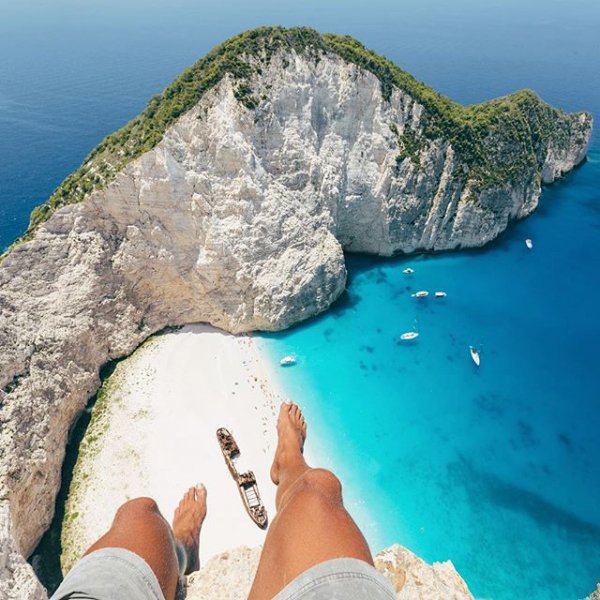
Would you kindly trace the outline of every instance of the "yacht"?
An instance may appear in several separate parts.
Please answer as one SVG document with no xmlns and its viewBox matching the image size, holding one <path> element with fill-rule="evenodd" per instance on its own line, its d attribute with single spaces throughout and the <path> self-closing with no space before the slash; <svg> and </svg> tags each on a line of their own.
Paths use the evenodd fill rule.
<svg viewBox="0 0 600 600">
<path fill-rule="evenodd" d="M 283 366 L 291 366 L 295 364 L 296 364 L 296 357 L 292 355 L 288 355 L 280 359 L 280 365 Z"/>
<path fill-rule="evenodd" d="M 469 346 L 470 352 L 471 357 L 476 366 L 479 367 L 481 362 L 480 357 L 478 350 L 474 347 L 473 346 Z"/>
<path fill-rule="evenodd" d="M 414 331 L 409 331 L 411 332 L 406 332 L 400 335 L 400 339 L 403 341 L 408 341 L 416 339 L 419 335 L 419 333 Z"/>
<path fill-rule="evenodd" d="M 527 248 L 531 250 L 533 248 L 533 244 L 532 240 L 528 238 L 528 239 L 525 240 L 525 245 L 526 243 Z"/>
<path fill-rule="evenodd" d="M 419 298 L 423 298 L 428 296 L 430 292 L 422 290 L 424 291 L 419 291 L 412 295 L 414 297 Z"/>
</svg>

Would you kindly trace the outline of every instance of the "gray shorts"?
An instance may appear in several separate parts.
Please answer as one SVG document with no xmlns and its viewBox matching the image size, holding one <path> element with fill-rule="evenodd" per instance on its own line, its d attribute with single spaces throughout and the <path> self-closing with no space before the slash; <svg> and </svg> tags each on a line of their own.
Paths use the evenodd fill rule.
<svg viewBox="0 0 600 600">
<path fill-rule="evenodd" d="M 339 558 L 320 563 L 301 574 L 297 577 L 275 596 L 274 600 L 397 600 L 396 595 L 389 581 L 372 566 L 363 561 L 350 558 Z"/>
<path fill-rule="evenodd" d="M 85 557 L 74 566 L 50 600 L 164 600 L 157 578 L 145 561 L 135 554 L 123 549 L 111 548 L 96 551 Z M 371 566 L 364 562 L 355 559 L 343 558 L 323 562 L 302 573 L 291 582 L 276 596 L 274 600 L 396 600 L 396 596 L 388 580 Z"/>
<path fill-rule="evenodd" d="M 130 551 L 119 548 L 106 548 L 94 552 L 84 557 L 74 565 L 50 600 L 165 600 L 157 578 L 147 563 L 138 555 Z"/>
</svg>

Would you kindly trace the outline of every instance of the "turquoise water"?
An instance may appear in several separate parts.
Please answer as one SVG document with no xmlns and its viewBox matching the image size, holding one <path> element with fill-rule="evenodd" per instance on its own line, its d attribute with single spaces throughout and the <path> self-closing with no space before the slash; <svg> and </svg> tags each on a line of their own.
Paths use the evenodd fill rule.
<svg viewBox="0 0 600 600">
<path fill-rule="evenodd" d="M 280 370 L 282 390 L 302 404 L 321 443 L 318 451 L 342 477 L 350 506 L 375 550 L 399 541 L 429 561 L 451 559 L 477 596 L 497 599 L 578 599 L 593 589 L 600 574 L 600 474 L 598 464 L 598 434 L 600 423 L 597 364 L 600 329 L 596 311 L 599 288 L 597 264 L 589 258 L 600 256 L 600 212 L 597 184 L 600 179 L 600 155 L 593 153 L 588 164 L 545 192 L 542 205 L 534 217 L 515 225 L 496 243 L 482 251 L 384 260 L 348 256 L 349 283 L 347 295 L 327 314 L 288 332 L 262 336 L 262 342 L 274 360 L 290 352 L 298 356 L 297 366 Z M 417 299 L 410 295 L 419 289 L 447 291 L 446 299 Z M 413 329 L 416 321 L 420 335 L 415 342 L 398 342 L 399 333 Z M 470 343 L 481 350 L 481 368 L 476 367 L 469 356 Z M 531 252 L 523 243 L 527 237 L 535 242 Z M 412 275 L 402 274 L 407 265 L 416 270 Z"/>
<path fill-rule="evenodd" d="M 561 183 L 545 190 L 540 209 L 530 218 L 513 226 L 499 241 L 483 251 L 388 260 L 348 257 L 349 292 L 328 314 L 290 332 L 261 338 L 274 359 L 294 351 L 300 364 L 281 373 L 283 387 L 306 408 L 318 452 L 342 475 L 349 504 L 375 550 L 398 540 L 429 560 L 452 559 L 479 598 L 572 600 L 587 595 L 600 577 L 600 473 L 597 444 L 600 415 L 597 359 L 600 235 L 600 142 L 596 134 L 589 162 Z M 215 44 L 241 30 L 263 24 L 304 25 L 352 35 L 459 102 L 471 103 L 531 86 L 547 101 L 569 110 L 587 109 L 600 116 L 600 54 L 597 50 L 600 4 L 595 0 L 471 0 L 341 1 L 292 3 L 270 0 L 216 4 L 194 0 L 19 1 L 0 1 L 0 248 L 6 247 L 25 229 L 31 208 L 43 201 L 99 140 L 137 114 L 150 97 Z M 418 289 L 447 290 L 448 298 L 417 301 L 409 295 Z M 412 328 L 416 320 L 421 335 L 416 343 L 398 345 L 398 334 Z M 468 356 L 469 343 L 481 347 L 482 365 L 478 371 Z M 529 253 L 522 241 L 532 237 L 535 248 Z M 401 272 L 407 264 L 416 270 L 410 278 Z"/>
</svg>

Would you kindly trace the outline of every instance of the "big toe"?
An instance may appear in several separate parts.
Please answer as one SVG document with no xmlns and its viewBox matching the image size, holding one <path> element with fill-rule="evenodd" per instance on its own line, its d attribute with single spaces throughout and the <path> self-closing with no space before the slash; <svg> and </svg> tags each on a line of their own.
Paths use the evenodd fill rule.
<svg viewBox="0 0 600 600">
<path fill-rule="evenodd" d="M 195 493 L 195 499 L 197 503 L 201 505 L 206 506 L 207 494 L 207 489 L 202 483 L 194 487 Z"/>
</svg>

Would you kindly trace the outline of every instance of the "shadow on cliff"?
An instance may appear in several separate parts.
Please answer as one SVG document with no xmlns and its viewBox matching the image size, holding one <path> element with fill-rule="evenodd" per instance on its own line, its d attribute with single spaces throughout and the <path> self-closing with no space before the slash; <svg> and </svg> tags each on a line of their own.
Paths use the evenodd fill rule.
<svg viewBox="0 0 600 600">
<path fill-rule="evenodd" d="M 38 577 L 51 596 L 61 583 L 63 578 L 60 562 L 60 557 L 62 552 L 61 535 L 62 524 L 65 513 L 65 506 L 72 480 L 74 470 L 78 457 L 80 445 L 84 437 L 91 419 L 92 411 L 98 397 L 101 387 L 100 385 L 95 395 L 90 398 L 86 406 L 70 429 L 63 463 L 61 471 L 61 486 L 56 499 L 54 515 L 50 526 L 42 538 L 29 559 L 29 561 Z M 106 363 L 100 370 L 101 384 L 112 374 L 122 358 Z"/>
</svg>

